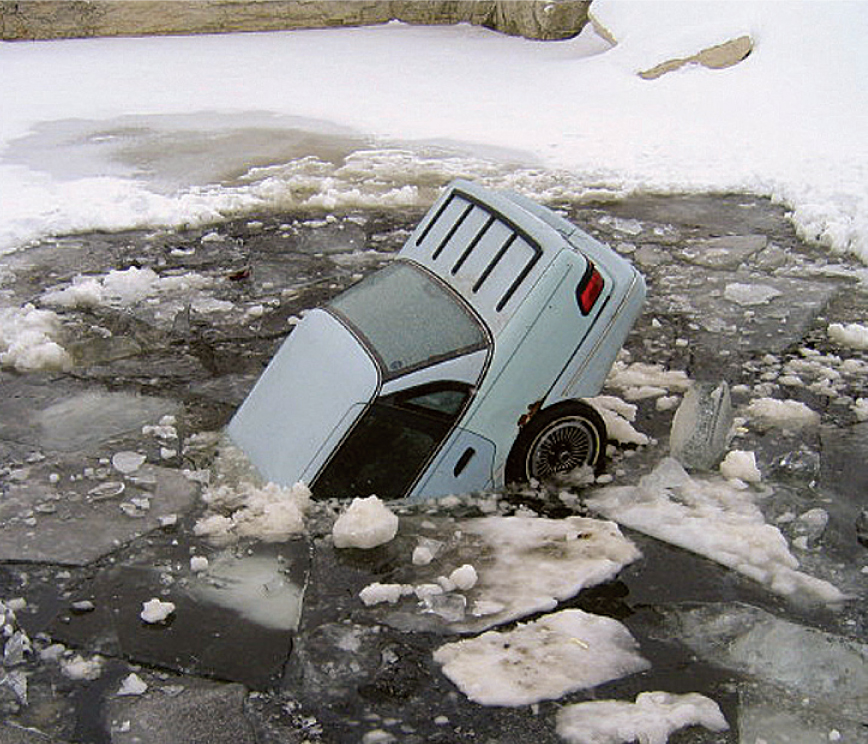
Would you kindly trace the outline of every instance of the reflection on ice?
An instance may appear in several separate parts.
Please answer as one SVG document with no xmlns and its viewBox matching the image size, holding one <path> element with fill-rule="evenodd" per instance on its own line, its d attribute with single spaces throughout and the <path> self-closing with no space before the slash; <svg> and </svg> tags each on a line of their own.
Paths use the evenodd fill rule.
<svg viewBox="0 0 868 744">
<path fill-rule="evenodd" d="M 298 625 L 304 588 L 292 582 L 286 573 L 285 566 L 279 555 L 265 555 L 237 557 L 229 553 L 224 553 L 209 561 L 209 565 L 189 587 L 190 594 L 197 599 L 234 610 L 257 625 L 278 630 L 296 630 Z"/>
</svg>

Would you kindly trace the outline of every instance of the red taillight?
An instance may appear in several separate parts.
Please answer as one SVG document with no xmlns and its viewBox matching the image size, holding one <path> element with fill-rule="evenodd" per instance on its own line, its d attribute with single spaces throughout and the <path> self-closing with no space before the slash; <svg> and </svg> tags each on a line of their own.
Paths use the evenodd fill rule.
<svg viewBox="0 0 868 744">
<path fill-rule="evenodd" d="M 589 264 L 589 267 L 582 281 L 577 289 L 577 297 L 579 306 L 583 315 L 588 315 L 602 292 L 604 285 L 604 279 L 600 273 L 593 264 Z"/>
</svg>

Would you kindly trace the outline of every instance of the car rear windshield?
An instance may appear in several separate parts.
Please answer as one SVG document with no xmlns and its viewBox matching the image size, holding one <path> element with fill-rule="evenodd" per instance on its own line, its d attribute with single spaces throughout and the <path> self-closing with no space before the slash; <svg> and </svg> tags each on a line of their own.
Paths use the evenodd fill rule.
<svg viewBox="0 0 868 744">
<path fill-rule="evenodd" d="M 404 262 L 398 262 L 373 274 L 331 301 L 329 308 L 348 323 L 367 344 L 382 366 L 385 377 L 394 377 L 430 364 L 484 347 L 486 343 L 486 336 L 482 327 L 458 297 L 425 272 Z"/>
</svg>

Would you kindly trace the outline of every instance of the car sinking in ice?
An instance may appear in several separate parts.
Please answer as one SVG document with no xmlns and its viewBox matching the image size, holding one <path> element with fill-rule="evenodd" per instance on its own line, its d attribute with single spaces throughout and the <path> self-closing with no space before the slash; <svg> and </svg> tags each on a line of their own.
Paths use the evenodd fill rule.
<svg viewBox="0 0 868 744">
<path fill-rule="evenodd" d="M 266 480 L 288 486 L 303 480 L 317 497 L 369 496 L 413 500 L 499 488 L 508 483 L 544 479 L 582 466 L 601 467 L 608 437 L 601 415 L 583 399 L 598 395 L 617 354 L 641 309 L 645 294 L 645 281 L 632 265 L 559 215 L 515 193 L 490 191 L 460 179 L 450 184 L 420 223 L 391 264 L 365 278 L 323 306 L 308 312 L 282 345 L 228 425 L 228 433 Z"/>
</svg>

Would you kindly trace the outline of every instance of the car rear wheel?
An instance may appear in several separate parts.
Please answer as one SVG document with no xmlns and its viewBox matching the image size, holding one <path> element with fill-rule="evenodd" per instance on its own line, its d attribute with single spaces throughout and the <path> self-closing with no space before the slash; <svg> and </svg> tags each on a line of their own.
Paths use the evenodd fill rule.
<svg viewBox="0 0 868 744">
<path fill-rule="evenodd" d="M 533 479 L 543 481 L 578 468 L 588 466 L 598 473 L 603 467 L 607 437 L 606 427 L 600 415 L 589 405 L 580 401 L 568 401 L 539 412 L 521 431 L 507 460 L 506 473 L 507 482 L 526 482 Z"/>
</svg>

